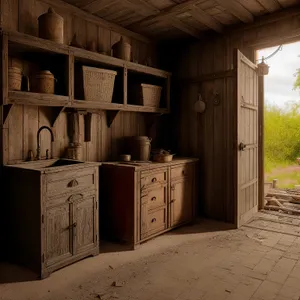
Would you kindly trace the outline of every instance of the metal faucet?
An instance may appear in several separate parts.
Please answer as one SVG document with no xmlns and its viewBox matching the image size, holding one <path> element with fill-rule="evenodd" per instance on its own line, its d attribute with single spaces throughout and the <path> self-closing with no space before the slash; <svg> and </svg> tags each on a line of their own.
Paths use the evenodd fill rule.
<svg viewBox="0 0 300 300">
<path fill-rule="evenodd" d="M 52 142 L 54 142 L 54 136 L 53 132 L 50 127 L 46 126 L 41 126 L 43 127 L 40 127 L 37 133 L 37 152 L 36 159 L 39 160 L 41 159 L 41 153 L 40 155 L 41 150 L 40 141 L 40 134 L 43 129 L 47 129 L 50 132 L 51 136 L 51 157 L 50 157 L 52 160 L 53 156 Z"/>
</svg>

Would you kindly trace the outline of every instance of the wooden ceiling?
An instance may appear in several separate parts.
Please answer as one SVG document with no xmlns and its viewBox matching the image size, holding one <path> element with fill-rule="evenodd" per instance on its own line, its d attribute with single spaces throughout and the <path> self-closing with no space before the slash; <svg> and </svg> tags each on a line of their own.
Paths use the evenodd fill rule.
<svg viewBox="0 0 300 300">
<path fill-rule="evenodd" d="M 192 36 L 200 39 L 204 31 L 212 30 L 221 34 L 226 26 L 241 23 L 252 23 L 255 17 L 272 13 L 299 4 L 299 0 L 65 0 L 65 1 L 85 11 L 103 19 L 119 25 L 130 30 L 155 39 L 180 38 L 187 36 Z"/>
</svg>

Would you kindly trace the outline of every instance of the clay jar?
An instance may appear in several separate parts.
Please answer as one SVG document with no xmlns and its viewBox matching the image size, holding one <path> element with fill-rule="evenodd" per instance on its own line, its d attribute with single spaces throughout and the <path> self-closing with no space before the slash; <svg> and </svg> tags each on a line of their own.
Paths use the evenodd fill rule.
<svg viewBox="0 0 300 300">
<path fill-rule="evenodd" d="M 43 70 L 45 71 L 41 71 L 31 78 L 31 91 L 37 93 L 43 93 L 50 94 L 54 94 L 55 88 L 55 78 L 53 74 L 49 71 L 47 70 Z"/>
<path fill-rule="evenodd" d="M 54 9 L 50 7 L 47 13 L 46 13 L 42 15 L 38 18 L 39 24 L 39 37 L 45 39 L 50 40 L 57 43 L 63 44 L 64 40 L 64 19 L 54 11 Z"/>
<path fill-rule="evenodd" d="M 125 41 L 123 37 L 121 37 L 120 41 L 116 43 L 112 46 L 113 54 L 113 56 L 124 60 L 129 61 L 131 60 L 131 45 Z"/>
</svg>

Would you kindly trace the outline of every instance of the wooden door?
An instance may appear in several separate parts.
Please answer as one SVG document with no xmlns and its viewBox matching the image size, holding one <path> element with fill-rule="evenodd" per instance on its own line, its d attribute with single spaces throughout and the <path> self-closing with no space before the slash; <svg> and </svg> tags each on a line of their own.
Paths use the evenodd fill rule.
<svg viewBox="0 0 300 300">
<path fill-rule="evenodd" d="M 171 183 L 170 211 L 170 226 L 172 227 L 192 220 L 193 208 L 193 184 L 192 186 L 193 181 L 188 177 L 185 177 Z"/>
<path fill-rule="evenodd" d="M 46 244 L 45 263 L 47 266 L 55 264 L 60 262 L 72 256 L 72 225 L 72 218 L 71 213 L 70 204 L 61 204 L 61 205 L 47 209 L 46 214 L 45 220 L 46 230 Z"/>
<path fill-rule="evenodd" d="M 87 196 L 78 201 L 74 202 L 74 237 L 73 235 L 74 241 L 74 253 L 76 254 L 80 252 L 83 252 L 92 248 L 97 247 L 98 239 L 98 209 L 97 205 L 96 196 Z"/>
<path fill-rule="evenodd" d="M 237 181 L 236 192 L 236 225 L 238 227 L 247 222 L 258 210 L 258 81 L 257 66 L 245 57 L 241 52 L 237 50 L 237 112 L 236 121 L 237 135 L 235 152 L 237 165 L 236 168 L 236 177 Z"/>
</svg>

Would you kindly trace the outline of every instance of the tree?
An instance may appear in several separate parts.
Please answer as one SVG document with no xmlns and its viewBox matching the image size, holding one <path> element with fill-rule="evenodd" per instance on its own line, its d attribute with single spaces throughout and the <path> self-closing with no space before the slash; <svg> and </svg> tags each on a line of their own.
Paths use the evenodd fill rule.
<svg viewBox="0 0 300 300">
<path fill-rule="evenodd" d="M 294 89 L 300 89 L 300 69 L 298 69 L 295 75 L 296 77 L 296 79 L 294 83 Z"/>
</svg>

